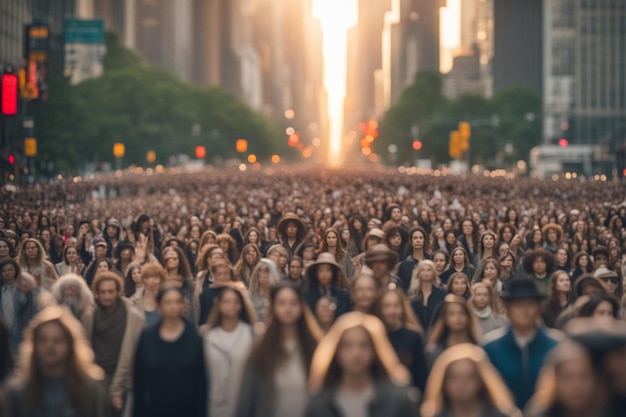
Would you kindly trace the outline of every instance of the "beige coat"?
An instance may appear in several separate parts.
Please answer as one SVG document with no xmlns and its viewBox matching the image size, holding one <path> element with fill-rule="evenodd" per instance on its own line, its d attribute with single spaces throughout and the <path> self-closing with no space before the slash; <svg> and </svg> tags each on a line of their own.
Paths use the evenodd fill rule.
<svg viewBox="0 0 626 417">
<path fill-rule="evenodd" d="M 124 397 L 125 393 L 132 389 L 132 374 L 134 357 L 139 337 L 146 324 L 145 319 L 129 299 L 122 297 L 121 300 L 125 305 L 127 309 L 127 319 L 120 354 L 116 368 L 109 390 L 110 396 L 120 396 Z M 84 319 L 88 340 L 91 341 L 93 334 L 93 309 L 90 314 Z"/>
</svg>

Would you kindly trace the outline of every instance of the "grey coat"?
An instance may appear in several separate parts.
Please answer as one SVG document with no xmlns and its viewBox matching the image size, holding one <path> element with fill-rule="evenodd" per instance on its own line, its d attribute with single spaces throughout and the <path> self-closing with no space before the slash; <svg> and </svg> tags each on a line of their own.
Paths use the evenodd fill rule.
<svg viewBox="0 0 626 417">
<path fill-rule="evenodd" d="M 375 398 L 370 402 L 368 415 L 363 417 L 414 417 L 418 416 L 418 407 L 417 403 L 419 395 L 417 392 L 413 396 L 411 391 L 407 388 L 398 387 L 387 381 L 378 381 L 375 386 Z M 334 400 L 337 387 L 335 386 L 324 390 L 319 394 L 311 398 L 308 404 L 305 417 L 342 417 L 341 410 L 336 405 Z"/>
</svg>

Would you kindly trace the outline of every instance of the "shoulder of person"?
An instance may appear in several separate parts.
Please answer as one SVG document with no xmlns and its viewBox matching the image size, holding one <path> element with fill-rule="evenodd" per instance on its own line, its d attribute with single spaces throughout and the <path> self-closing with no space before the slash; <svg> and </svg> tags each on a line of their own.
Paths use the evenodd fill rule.
<svg viewBox="0 0 626 417">
<path fill-rule="evenodd" d="M 508 327 L 504 327 L 491 331 L 487 333 L 483 336 L 482 341 L 483 348 L 487 349 L 493 346 L 497 342 L 505 336 L 509 330 Z"/>
</svg>

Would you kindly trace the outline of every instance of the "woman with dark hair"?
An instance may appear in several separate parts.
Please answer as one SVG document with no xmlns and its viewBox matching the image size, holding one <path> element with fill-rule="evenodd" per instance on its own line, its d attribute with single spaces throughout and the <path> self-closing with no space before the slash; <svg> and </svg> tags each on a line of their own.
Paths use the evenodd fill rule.
<svg viewBox="0 0 626 417">
<path fill-rule="evenodd" d="M 104 376 L 103 370 L 94 363 L 94 354 L 86 338 L 83 327 L 73 316 L 68 309 L 56 306 L 46 308 L 34 318 L 25 332 L 16 373 L 17 377 L 9 386 L 4 397 L 4 415 L 12 417 L 64 416 L 87 417 L 103 417 L 107 415 L 107 399 L 101 387 L 101 381 Z"/>
<path fill-rule="evenodd" d="M 463 343 L 467 343 L 478 344 L 479 339 L 479 335 L 475 318 L 471 308 L 466 300 L 453 294 L 448 294 L 445 298 L 438 315 L 432 326 L 426 346 L 428 366 L 431 368 L 438 356 L 449 347 Z"/>
<path fill-rule="evenodd" d="M 310 308 L 313 312 L 319 298 L 323 296 L 327 296 L 334 300 L 336 306 L 335 313 L 335 317 L 350 311 L 350 293 L 347 291 L 348 287 L 344 274 L 340 267 L 336 262 L 334 256 L 328 253 L 321 253 L 314 264 L 307 268 L 305 275 L 307 285 L 307 289 L 304 296 Z"/>
<path fill-rule="evenodd" d="M 306 282 L 304 278 L 304 263 L 303 259 L 296 255 L 295 255 L 288 259 L 287 266 L 287 280 L 293 284 L 297 286 L 303 291 L 305 290 L 306 286 Z"/>
<path fill-rule="evenodd" d="M 270 290 L 270 305 L 267 329 L 259 341 L 254 347 L 245 368 L 234 417 L 298 417 L 303 416 L 308 399 L 307 380 L 319 334 L 311 314 L 299 290 L 290 284 L 284 283 Z"/>
<path fill-rule="evenodd" d="M 500 268 L 498 260 L 495 258 L 491 257 L 485 259 L 482 261 L 473 278 L 474 283 L 478 282 L 482 282 L 489 287 L 494 289 L 494 291 L 499 292 L 502 290 L 502 285 Z"/>
<path fill-rule="evenodd" d="M 261 253 L 259 247 L 254 244 L 247 244 L 243 249 L 239 258 L 234 267 L 235 273 L 239 281 L 243 282 L 248 287 L 254 266 L 255 267 L 261 259 Z"/>
<path fill-rule="evenodd" d="M 203 290 L 200 296 L 200 311 L 198 325 L 202 325 L 206 323 L 210 313 L 213 309 L 214 301 L 225 288 L 233 285 L 237 280 L 234 271 L 229 264 L 224 262 L 214 264 L 211 268 L 211 275 L 213 278 L 213 283 L 208 287 Z"/>
<path fill-rule="evenodd" d="M 200 327 L 200 332 L 203 336 L 203 342 L 207 365 L 207 373 L 209 384 L 208 400 L 209 404 L 209 416 L 232 416 L 235 410 L 245 364 L 250 353 L 254 340 L 253 328 L 256 320 L 254 310 L 244 290 L 228 287 L 223 289 L 215 299 L 214 306 L 209 316 L 207 323 Z"/>
<path fill-rule="evenodd" d="M 586 304 L 582 305 L 579 311 L 578 317 L 599 317 L 607 319 L 616 319 L 619 317 L 620 309 L 620 305 L 617 299 L 613 296 L 607 294 L 603 294 L 592 297 Z"/>
<path fill-rule="evenodd" d="M 185 316 L 188 320 L 193 321 L 195 317 L 194 302 L 194 287 L 193 278 L 186 258 L 181 248 L 174 246 L 169 246 L 164 249 L 162 253 L 162 265 L 165 271 L 166 275 L 164 286 L 175 286 L 181 289 L 185 296 L 187 307 L 185 311 Z"/>
<path fill-rule="evenodd" d="M 115 267 L 119 272 L 125 276 L 127 271 L 128 266 L 135 261 L 135 248 L 133 244 L 127 241 L 122 241 L 117 244 L 115 252 L 116 260 Z"/>
<path fill-rule="evenodd" d="M 236 243 L 234 238 L 228 234 L 222 233 L 217 236 L 217 243 L 226 255 L 230 263 L 233 265 L 238 261 L 239 255 Z"/>
<path fill-rule="evenodd" d="M 313 359 L 310 383 L 312 391 L 317 394 L 309 401 L 305 417 L 324 417 L 333 415 L 383 417 L 409 417 L 417 415 L 417 404 L 404 386 L 408 381 L 407 371 L 400 364 L 396 355 L 386 336 L 385 328 L 380 320 L 375 317 L 356 312 L 352 312 L 341 318 L 321 341 Z"/>
<path fill-rule="evenodd" d="M 447 252 L 443 250 L 438 250 L 432 253 L 432 260 L 435 266 L 437 273 L 440 278 L 446 271 L 450 262 L 450 258 Z"/>
<path fill-rule="evenodd" d="M 512 279 L 516 278 L 515 270 L 517 266 L 517 258 L 515 254 L 511 251 L 507 250 L 498 257 L 498 263 L 500 271 L 500 278 L 502 282 L 503 289 L 506 289 L 508 284 Z"/>
<path fill-rule="evenodd" d="M 356 214 L 349 218 L 348 226 L 350 233 L 350 240 L 348 249 L 352 257 L 356 256 L 364 251 L 363 243 L 367 234 L 367 223 L 364 217 L 360 214 Z"/>
<path fill-rule="evenodd" d="M 345 276 L 351 278 L 354 271 L 354 267 L 351 260 L 350 255 L 344 248 L 338 230 L 332 227 L 325 230 L 317 256 L 322 253 L 329 253 L 334 256 L 336 262 L 341 268 Z"/>
<path fill-rule="evenodd" d="M 449 267 L 440 278 L 443 285 L 445 285 L 454 273 L 464 273 L 468 277 L 473 277 L 475 273 L 475 269 L 471 263 L 466 251 L 463 247 L 457 247 L 452 250 L 450 257 L 450 263 Z"/>
<path fill-rule="evenodd" d="M 466 253 L 469 258 L 472 265 L 477 266 L 477 256 L 479 252 L 479 239 L 478 228 L 474 221 L 470 218 L 467 218 L 462 221 L 461 225 L 462 233 L 458 239 L 458 243 L 464 248 Z"/>
<path fill-rule="evenodd" d="M 445 243 L 445 250 L 450 254 L 452 253 L 453 249 L 457 247 L 458 246 L 457 237 L 457 232 L 451 229 L 447 229 L 444 233 Z"/>
<path fill-rule="evenodd" d="M 256 245 L 260 250 L 264 245 L 263 237 L 259 230 L 255 227 L 250 227 L 247 231 L 244 238 L 244 247 L 249 244 Z"/>
<path fill-rule="evenodd" d="M 9 240 L 4 237 L 0 237 L 0 262 L 6 260 L 6 259 L 15 258 L 16 254 L 15 249 L 13 245 Z"/>
<path fill-rule="evenodd" d="M 479 246 L 478 263 L 486 258 L 493 257 L 497 256 L 494 251 L 497 240 L 497 236 L 494 231 L 486 230 L 480 237 Z"/>
<path fill-rule="evenodd" d="M 498 230 L 498 242 L 505 242 L 508 244 L 510 244 L 513 238 L 517 233 L 517 229 L 515 225 L 509 223 L 505 223 L 500 226 Z"/>
<path fill-rule="evenodd" d="M 59 277 L 68 274 L 75 274 L 80 275 L 82 270 L 84 266 L 78 252 L 78 250 L 75 246 L 69 245 L 63 249 L 62 256 L 62 261 L 54 266 Z"/>
<path fill-rule="evenodd" d="M 522 266 L 527 275 L 527 278 L 533 280 L 541 294 L 547 295 L 550 283 L 549 278 L 556 269 L 556 262 L 554 256 L 549 252 L 543 249 L 538 249 L 526 252 L 522 260 Z"/>
<path fill-rule="evenodd" d="M 127 298 L 131 298 L 139 292 L 143 290 L 143 282 L 141 278 L 141 273 L 142 265 L 137 262 L 133 262 L 127 266 L 127 272 L 124 278 L 124 293 Z"/>
<path fill-rule="evenodd" d="M 398 259 L 402 259 L 406 256 L 407 246 L 413 233 L 407 234 L 406 229 L 401 226 L 395 226 L 386 230 L 384 242 L 390 249 L 397 253 Z M 420 249 L 421 253 L 421 259 L 427 256 L 428 248 L 428 237 L 425 231 L 421 228 L 423 239 L 423 244 Z M 412 252 L 415 252 L 415 249 L 411 243 Z"/>
<path fill-rule="evenodd" d="M 187 302 L 182 290 L 178 287 L 168 286 L 159 290 L 156 299 L 161 319 L 158 323 L 143 330 L 139 339 L 136 352 L 133 372 L 134 390 L 133 417 L 140 417 L 161 415 L 165 416 L 176 415 L 194 417 L 207 417 L 207 396 L 208 388 L 202 339 L 197 333 L 194 324 L 183 317 Z"/>
<path fill-rule="evenodd" d="M 443 352 L 433 366 L 427 384 L 424 397 L 420 411 L 422 417 L 465 417 L 470 416 L 493 417 L 522 417 L 516 406 L 512 396 L 498 372 L 491 363 L 483 350 L 474 344 L 465 343 L 454 346 Z"/>
<path fill-rule="evenodd" d="M 570 253 L 566 248 L 562 247 L 557 249 L 555 253 L 556 265 L 556 269 L 564 271 L 569 274 L 571 268 Z"/>
<path fill-rule="evenodd" d="M 563 230 L 560 225 L 553 223 L 549 223 L 544 226 L 541 230 L 543 237 L 544 243 L 543 248 L 552 253 L 555 254 L 558 248 L 563 236 Z"/>
<path fill-rule="evenodd" d="M 428 371 L 424 351 L 422 334 L 424 329 L 418 322 L 412 310 L 408 299 L 400 289 L 386 289 L 379 298 L 375 307 L 376 316 L 380 318 L 385 325 L 388 337 L 401 363 L 406 366 L 411 374 L 412 384 L 423 391 Z"/>
<path fill-rule="evenodd" d="M 572 285 L 568 274 L 564 271 L 555 271 L 550 279 L 550 284 L 548 292 L 548 297 L 543 306 L 543 318 L 545 325 L 551 328 L 555 328 L 558 316 L 570 305 L 572 298 Z"/>
<path fill-rule="evenodd" d="M 528 235 L 526 241 L 526 251 L 533 251 L 545 248 L 544 247 L 543 232 L 538 228 L 534 228 Z"/>
<path fill-rule="evenodd" d="M 218 263 L 229 263 L 221 248 L 215 244 L 208 244 L 201 248 L 201 251 L 197 261 L 197 268 L 198 272 L 196 275 L 193 287 L 193 307 L 195 315 L 194 320 L 197 324 L 199 321 L 199 313 L 200 309 L 199 302 L 202 292 L 212 284 L 213 280 L 211 276 L 211 267 Z"/>
</svg>

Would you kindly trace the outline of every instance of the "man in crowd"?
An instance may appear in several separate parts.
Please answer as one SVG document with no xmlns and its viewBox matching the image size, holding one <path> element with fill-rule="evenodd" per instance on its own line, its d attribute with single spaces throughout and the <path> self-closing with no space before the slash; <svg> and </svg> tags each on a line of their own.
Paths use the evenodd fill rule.
<svg viewBox="0 0 626 417">
<path fill-rule="evenodd" d="M 541 302 L 546 297 L 539 292 L 534 282 L 526 278 L 516 278 L 511 281 L 507 291 L 503 292 L 501 297 L 505 304 L 510 326 L 495 331 L 487 335 L 487 340 L 492 340 L 483 347 L 494 366 L 499 370 L 502 377 L 515 398 L 517 406 L 522 409 L 534 392 L 537 379 L 546 355 L 556 346 L 558 342 L 549 331 L 541 326 Z"/>
<path fill-rule="evenodd" d="M 95 277 L 92 287 L 96 300 L 96 306 L 91 316 L 86 319 L 86 330 L 95 355 L 95 361 L 105 372 L 104 386 L 109 393 L 115 413 L 119 413 L 123 410 L 125 397 L 131 388 L 131 378 L 134 355 L 140 334 L 145 324 L 145 320 L 128 299 L 122 297 L 124 286 L 122 278 L 112 272 L 101 272 Z"/>
<path fill-rule="evenodd" d="M 94 305 L 94 297 L 83 278 L 74 274 L 67 274 L 56 281 L 51 290 L 51 292 L 59 306 L 60 305 L 68 307 L 76 319 L 77 319 L 85 326 L 87 318 L 92 316 Z"/>
</svg>

